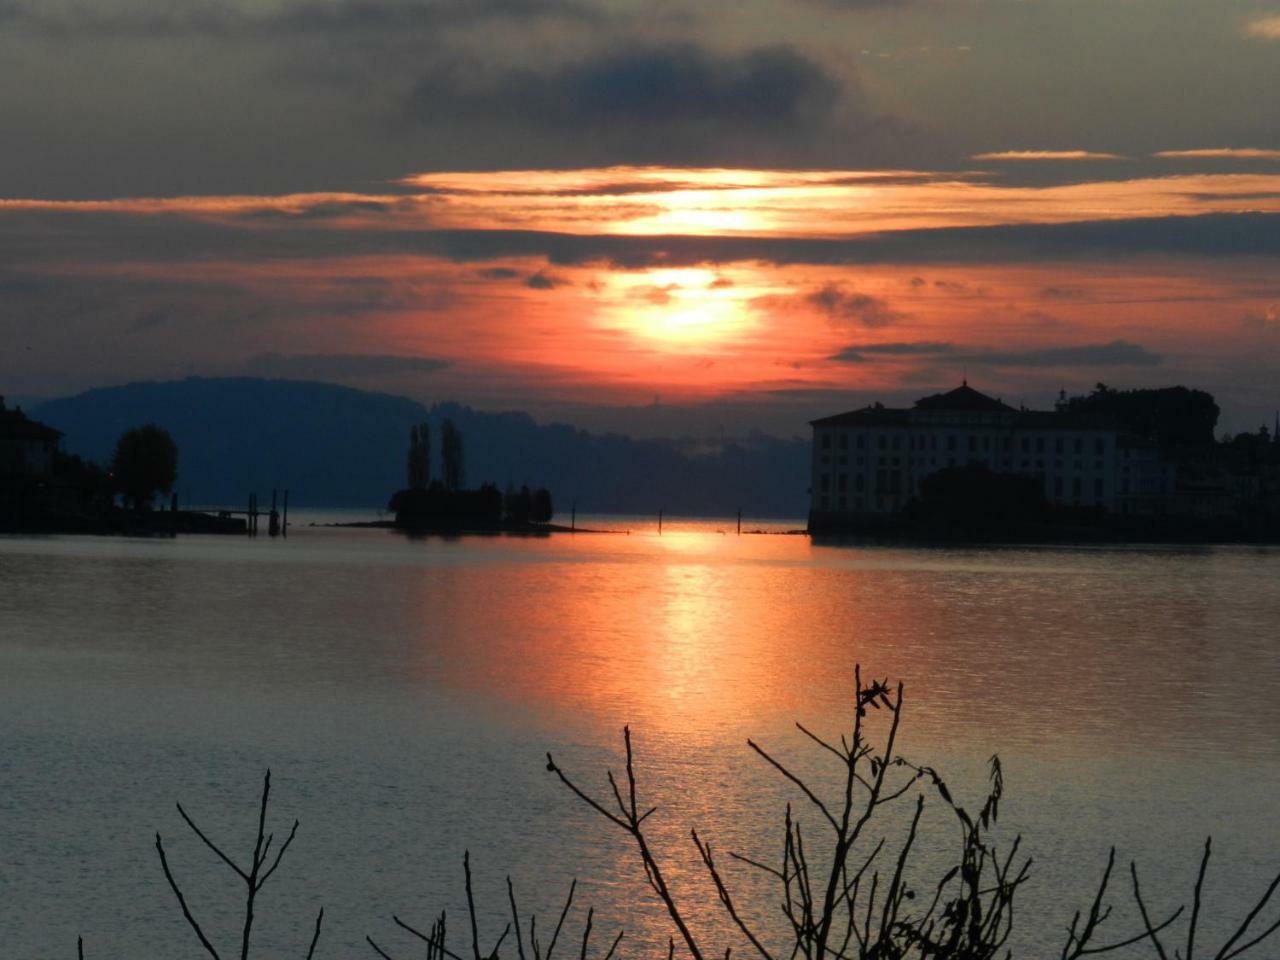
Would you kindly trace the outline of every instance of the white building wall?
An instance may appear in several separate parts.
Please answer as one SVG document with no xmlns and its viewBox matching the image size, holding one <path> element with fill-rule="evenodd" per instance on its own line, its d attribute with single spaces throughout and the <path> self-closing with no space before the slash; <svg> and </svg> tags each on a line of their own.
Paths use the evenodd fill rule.
<svg viewBox="0 0 1280 960">
<path fill-rule="evenodd" d="M 896 511 L 919 492 L 921 480 L 938 470 L 980 462 L 993 471 L 1042 476 L 1046 500 L 1059 505 L 1099 506 L 1111 512 L 1117 509 L 1118 470 L 1116 436 L 1113 431 L 1023 428 L 990 420 L 967 425 L 949 421 L 892 425 L 815 427 L 813 478 L 811 509 L 817 512 L 879 513 Z"/>
</svg>

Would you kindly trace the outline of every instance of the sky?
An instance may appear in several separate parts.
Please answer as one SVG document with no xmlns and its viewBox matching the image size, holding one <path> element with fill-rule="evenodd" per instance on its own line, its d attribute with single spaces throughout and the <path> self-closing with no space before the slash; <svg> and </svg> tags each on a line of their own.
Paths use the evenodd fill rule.
<svg viewBox="0 0 1280 960">
<path fill-rule="evenodd" d="M 1227 430 L 1257 429 L 1280 401 L 1280 0 L 217 0 L 0 0 L 0 394 L 36 399 L 140 379 L 242 375 L 315 379 L 640 435 L 804 434 L 806 420 L 873 402 L 904 403 L 962 380 L 1013 403 L 1047 407 L 1061 390 L 1186 384 L 1214 392 Z"/>
</svg>

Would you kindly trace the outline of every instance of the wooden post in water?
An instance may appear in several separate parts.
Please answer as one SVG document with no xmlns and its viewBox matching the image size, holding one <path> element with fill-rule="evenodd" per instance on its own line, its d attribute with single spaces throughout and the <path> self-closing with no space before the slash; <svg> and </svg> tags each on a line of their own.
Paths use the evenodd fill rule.
<svg viewBox="0 0 1280 960">
<path fill-rule="evenodd" d="M 576 532 L 576 498 L 571 504 L 571 532 Z"/>
<path fill-rule="evenodd" d="M 739 507 L 737 513 L 737 535 L 741 535 L 742 511 L 741 507 Z"/>
<path fill-rule="evenodd" d="M 253 536 L 253 508 L 254 494 L 249 493 L 246 512 L 246 531 L 249 536 Z"/>
<path fill-rule="evenodd" d="M 663 512 L 661 509 L 658 514 L 658 534 L 661 535 L 662 531 Z"/>
<path fill-rule="evenodd" d="M 288 521 L 289 490 L 286 488 L 283 495 L 283 516 L 281 532 L 287 539 Z"/>
<path fill-rule="evenodd" d="M 269 535 L 275 537 L 279 535 L 280 529 L 279 525 L 278 498 L 278 492 L 277 488 L 273 488 L 271 510 L 269 516 Z"/>
</svg>

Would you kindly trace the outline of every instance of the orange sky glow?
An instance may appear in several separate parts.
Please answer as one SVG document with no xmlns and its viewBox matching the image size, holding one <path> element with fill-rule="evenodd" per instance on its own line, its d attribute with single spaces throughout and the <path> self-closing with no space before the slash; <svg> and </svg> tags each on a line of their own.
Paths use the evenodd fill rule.
<svg viewBox="0 0 1280 960">
<path fill-rule="evenodd" d="M 54 230 L 90 230 L 95 217 L 220 239 L 217 251 L 156 255 L 154 247 L 118 242 L 109 254 L 79 259 L 73 253 L 25 265 L 32 276 L 165 290 L 149 308 L 167 315 L 186 290 L 197 307 L 182 323 L 153 323 L 144 330 L 149 349 L 190 359 L 196 372 L 234 372 L 265 357 L 324 355 L 429 358 L 440 367 L 426 382 L 361 384 L 443 399 L 483 382 L 489 405 L 529 405 L 531 399 L 586 403 L 682 403 L 826 393 L 926 390 L 972 375 L 991 390 L 1033 402 L 1061 385 L 1085 389 L 1097 380 L 1228 383 L 1252 391 L 1277 347 L 1279 284 L 1273 256 L 1137 250 L 1112 255 L 1074 248 L 1059 255 L 998 231 L 1026 227 L 1141 223 L 1153 219 L 1280 213 L 1280 173 L 1198 174 L 1015 186 L 979 171 L 939 174 L 906 171 L 758 170 L 612 167 L 586 170 L 425 173 L 366 192 L 67 201 L 0 201 L 0 217 L 46 217 Z M 197 366 L 191 347 L 192 324 L 234 331 L 202 342 Z M 989 258 L 967 246 L 970 229 L 1005 245 Z M 870 252 L 832 255 L 824 244 L 866 241 Z M 264 320 L 239 324 L 226 314 L 249 302 Z M 67 361 L 66 339 L 43 351 L 49 364 Z M 961 238 L 935 255 L 928 244 L 950 235 Z"/>
</svg>

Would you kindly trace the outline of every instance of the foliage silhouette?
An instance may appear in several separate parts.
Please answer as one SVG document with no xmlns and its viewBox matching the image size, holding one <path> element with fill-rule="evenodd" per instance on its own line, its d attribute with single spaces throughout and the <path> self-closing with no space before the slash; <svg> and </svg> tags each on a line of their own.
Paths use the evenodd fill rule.
<svg viewBox="0 0 1280 960">
<path fill-rule="evenodd" d="M 157 492 L 170 492 L 176 479 L 178 452 L 175 442 L 167 431 L 152 423 L 126 431 L 118 439 L 112 461 L 111 473 L 117 488 L 136 509 L 147 509 Z"/>
<path fill-rule="evenodd" d="M 936 768 L 913 763 L 894 751 L 903 710 L 903 685 L 864 679 L 857 667 L 850 729 L 836 740 L 824 739 L 797 722 L 797 729 L 835 762 L 840 787 L 833 800 L 752 739 L 747 747 L 794 787 L 804 800 L 799 811 L 788 802 L 782 818 L 781 860 L 771 864 L 732 852 L 730 857 L 775 883 L 782 923 L 767 929 L 741 909 L 709 841 L 692 828 L 689 835 L 728 921 L 762 960 L 956 960 L 1008 960 L 1016 895 L 1030 875 L 1031 860 L 1020 856 L 1020 836 L 1000 851 L 992 837 L 1005 787 L 1000 760 L 991 757 L 988 794 L 975 812 L 959 803 Z M 1195 960 L 1211 841 L 1206 839 L 1180 949 L 1165 946 L 1187 909 L 1181 905 L 1156 923 L 1142 893 L 1136 863 L 1130 863 L 1131 892 L 1142 922 L 1139 928 L 1107 943 L 1099 941 L 1114 906 L 1107 901 L 1117 854 L 1113 846 L 1088 911 L 1075 911 L 1060 953 L 1061 960 L 1074 960 L 1148 943 L 1161 960 Z M 647 884 L 663 906 L 690 957 L 701 960 L 720 954 L 729 960 L 734 943 L 712 945 L 690 925 L 644 828 L 658 808 L 641 805 L 630 728 L 624 728 L 625 786 L 608 770 L 609 796 L 601 800 L 584 789 L 547 753 L 546 768 L 581 802 L 628 837 L 635 846 Z M 446 914 L 442 911 L 426 932 L 392 914 L 394 924 L 426 947 L 426 960 L 499 960 L 499 950 L 513 933 L 518 960 L 545 960 L 552 960 L 573 904 L 578 881 L 574 880 L 545 951 L 538 936 L 535 914 L 522 924 L 511 876 L 506 877 L 511 919 L 489 950 L 481 950 L 469 850 L 463 860 L 471 939 L 469 957 L 446 946 Z M 264 781 L 255 846 L 248 869 L 240 867 L 208 838 L 181 806 L 177 810 L 191 829 L 245 884 L 246 896 L 240 958 L 248 960 L 256 896 L 277 868 L 297 832 L 297 821 L 273 858 L 268 855 L 274 839 L 265 829 L 270 783 L 269 770 Z M 920 839 L 921 818 L 928 801 L 937 803 L 958 824 L 960 843 L 933 886 L 916 884 L 918 869 L 907 869 Z M 1258 920 L 1280 886 L 1278 873 L 1218 949 L 1203 954 L 1221 960 L 1245 956 L 1280 932 L 1280 918 L 1264 926 Z M 187 922 L 213 960 L 222 959 L 196 920 L 170 868 L 159 833 L 155 844 L 167 879 Z M 896 806 L 910 813 L 891 822 L 900 835 L 896 857 L 888 856 L 889 838 L 879 834 L 882 815 Z M 586 911 L 578 949 L 580 960 L 588 958 L 595 911 Z M 872 743 L 867 717 L 879 711 L 888 729 L 881 748 Z M 307 957 L 313 958 L 324 917 L 320 910 Z M 619 931 L 601 960 L 612 960 L 625 934 Z M 825 839 L 815 847 L 815 833 L 805 826 L 804 808 Z M 369 936 L 366 943 L 383 960 L 396 959 Z M 675 960 L 675 935 L 668 939 L 667 959 Z"/>
</svg>

